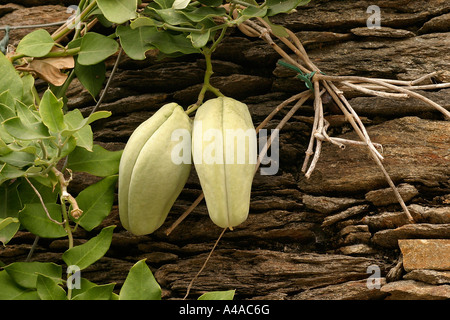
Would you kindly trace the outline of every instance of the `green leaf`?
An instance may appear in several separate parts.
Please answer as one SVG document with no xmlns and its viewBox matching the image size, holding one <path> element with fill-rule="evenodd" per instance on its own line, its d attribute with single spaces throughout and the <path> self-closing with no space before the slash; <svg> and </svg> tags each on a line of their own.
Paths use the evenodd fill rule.
<svg viewBox="0 0 450 320">
<path fill-rule="evenodd" d="M 76 172 L 86 172 L 100 177 L 104 177 L 116 174 L 118 173 L 120 160 L 123 150 L 117 151 L 109 151 L 98 145 L 94 145 L 92 153 L 83 148 L 78 147 L 69 155 L 67 167 Z"/>
<path fill-rule="evenodd" d="M 83 244 L 72 248 L 63 253 L 62 258 L 64 262 L 68 265 L 74 265 L 79 266 L 80 270 L 84 269 L 102 257 L 108 251 L 112 238 L 113 230 L 116 226 L 110 226 L 102 229 L 100 233 L 95 237 Z"/>
<path fill-rule="evenodd" d="M 76 140 L 76 145 L 84 148 L 89 151 L 92 151 L 93 145 L 93 133 L 91 127 L 87 123 L 78 108 L 73 110 L 64 115 L 64 120 L 66 124 L 70 131 L 68 134 L 73 134 Z M 66 135 L 66 133 L 63 132 L 63 135 Z"/>
<path fill-rule="evenodd" d="M 79 286 L 77 289 L 76 285 L 72 290 L 72 300 L 88 300 L 88 299 L 91 295 L 96 293 L 97 294 L 102 298 L 106 298 L 106 296 L 105 291 L 109 291 L 108 287 L 110 286 L 114 286 L 114 284 L 110 284 L 99 286 L 92 282 L 86 279 L 81 277 L 79 280 Z M 112 291 L 109 299 L 112 300 L 118 300 L 118 295 L 114 294 Z M 89 290 L 95 287 L 101 287 L 96 289 L 95 289 L 79 298 L 75 298 L 79 295 L 85 293 Z M 95 300 L 95 297 L 91 297 L 94 298 L 89 300 Z"/>
<path fill-rule="evenodd" d="M 112 113 L 109 111 L 98 111 L 93 113 L 91 113 L 86 119 L 85 117 L 85 122 L 82 126 L 87 125 L 98 120 L 110 117 Z"/>
<path fill-rule="evenodd" d="M 78 294 L 79 295 L 74 296 L 72 300 L 110 300 L 112 295 L 115 284 L 111 283 L 113 284 L 99 285 L 95 285 L 91 287 L 82 293 Z"/>
<path fill-rule="evenodd" d="M 188 37 L 191 39 L 193 47 L 197 48 L 201 48 L 205 46 L 209 40 L 210 36 L 210 30 L 206 30 L 206 32 L 202 33 L 191 33 Z"/>
<path fill-rule="evenodd" d="M 283 26 L 274 24 L 272 23 L 271 22 L 268 17 L 263 17 L 264 21 L 269 25 L 272 31 L 276 36 L 281 37 L 288 37 L 289 35 Z"/>
<path fill-rule="evenodd" d="M 15 112 L 8 106 L 2 103 L 0 103 L 0 122 L 2 122 L 6 120 L 15 116 L 16 116 Z"/>
<path fill-rule="evenodd" d="M 74 70 L 77 77 L 81 83 L 88 91 L 94 99 L 100 92 L 103 86 L 104 81 L 106 77 L 106 66 L 104 61 L 98 63 L 93 65 L 87 66 L 82 65 L 78 61 L 78 55 L 75 59 L 75 66 Z M 68 43 L 68 49 L 73 48 L 80 47 L 81 45 L 82 38 L 78 38 Z"/>
<path fill-rule="evenodd" d="M 62 131 L 62 136 L 68 136 L 73 134 L 84 127 L 95 121 L 109 117 L 112 113 L 108 111 L 100 111 L 90 114 L 87 118 L 83 118 L 82 114 L 78 109 L 74 109 L 66 114 L 64 117 L 64 120 L 68 129 Z"/>
<path fill-rule="evenodd" d="M 280 13 L 287 13 L 298 6 L 307 4 L 310 0 L 266 0 L 265 5 L 268 9 L 267 15 L 272 16 L 276 15 Z"/>
<path fill-rule="evenodd" d="M 198 0 L 200 3 L 206 6 L 217 7 L 221 5 L 222 5 L 222 0 Z"/>
<path fill-rule="evenodd" d="M 100 34 L 92 32 L 89 32 L 82 38 L 80 50 L 77 61 L 83 65 L 96 65 L 115 53 L 119 49 L 119 44 L 115 40 Z"/>
<path fill-rule="evenodd" d="M 144 259 L 139 261 L 131 268 L 123 285 L 120 291 L 119 300 L 161 300 L 161 289 Z"/>
<path fill-rule="evenodd" d="M 37 176 L 33 177 L 33 180 L 35 180 L 39 183 L 53 190 L 55 190 L 56 185 L 59 183 L 59 179 L 58 179 L 53 171 L 49 171 L 51 172 L 48 172 L 47 176 L 43 177 L 41 176 Z"/>
<path fill-rule="evenodd" d="M 21 223 L 28 231 L 43 238 L 58 238 L 68 236 L 63 226 L 52 221 L 48 218 L 46 213 L 40 203 L 31 203 L 25 205 L 24 209 L 20 211 L 19 215 L 19 219 Z M 61 208 L 59 204 L 51 203 L 47 203 L 46 206 L 47 209 L 51 218 L 61 223 L 62 219 Z"/>
<path fill-rule="evenodd" d="M 35 101 L 33 91 L 35 81 L 34 77 L 30 74 L 29 74 L 22 76 L 23 88 L 23 95 L 22 102 L 26 105 L 30 105 L 34 104 Z"/>
<path fill-rule="evenodd" d="M 15 107 L 18 116 L 26 126 L 30 126 L 38 122 L 41 122 L 41 120 L 39 112 L 31 107 L 26 105 L 20 101 L 16 100 Z"/>
<path fill-rule="evenodd" d="M 14 111 L 15 108 L 14 107 L 15 103 L 14 98 L 11 94 L 9 89 L 5 91 L 0 93 L 0 103 L 5 105 Z M 1 62 L 1 57 L 0 60 Z M 1 85 L 1 81 L 0 83 Z M 3 73 L 2 74 L 3 76 Z"/>
<path fill-rule="evenodd" d="M 137 0 L 97 0 L 98 7 L 100 8 L 104 16 L 111 22 L 119 24 L 125 23 L 129 20 L 134 19 L 137 15 L 136 11 L 137 9 Z"/>
<path fill-rule="evenodd" d="M 81 147 L 87 150 L 92 152 L 93 144 L 93 132 L 91 126 L 87 125 L 74 134 L 74 138 L 75 137 L 77 142 L 77 146 Z"/>
<path fill-rule="evenodd" d="M 175 0 L 154 0 L 155 3 L 159 5 L 160 8 L 165 9 L 171 8 Z"/>
<path fill-rule="evenodd" d="M 10 217 L 8 217 L 4 219 L 0 218 L 0 230 L 4 229 L 5 228 L 12 223 L 17 223 L 20 221 L 16 218 Z"/>
<path fill-rule="evenodd" d="M 0 52 L 0 72 L 1 76 L 0 87 L 0 92 L 4 93 L 2 92 L 9 90 L 10 95 L 14 98 L 21 100 L 23 95 L 23 83 L 19 75 L 10 61 L 6 58 L 4 54 Z"/>
<path fill-rule="evenodd" d="M 0 161 L 0 185 L 4 182 L 8 180 L 10 180 L 23 176 L 26 172 L 14 166 L 4 163 L 2 164 Z"/>
<path fill-rule="evenodd" d="M 13 143 L 15 140 L 15 138 L 10 135 L 6 130 L 2 124 L 1 122 L 0 125 L 0 140 L 1 140 L 5 143 Z"/>
<path fill-rule="evenodd" d="M 42 123 L 38 122 L 34 124 L 30 125 L 25 125 L 19 117 L 13 117 L 3 122 L 4 127 L 10 135 L 18 139 L 23 140 L 30 140 L 47 139 L 52 138 L 48 131 L 48 128 Z"/>
<path fill-rule="evenodd" d="M 92 287 L 96 286 L 96 284 L 82 277 L 80 277 L 75 280 L 72 280 L 72 299 L 77 295 L 82 293 L 85 292 Z"/>
<path fill-rule="evenodd" d="M 158 25 L 154 20 L 148 17 L 146 17 L 142 16 L 144 17 L 139 17 L 131 22 L 130 25 L 131 28 L 134 29 L 146 26 L 152 26 L 154 27 Z"/>
<path fill-rule="evenodd" d="M 195 9 L 191 11 L 181 11 L 180 13 L 182 14 L 190 20 L 194 22 L 199 22 L 209 18 L 224 16 L 228 13 L 227 12 L 225 8 L 221 7 L 217 8 L 207 7 L 202 6 L 200 7 Z"/>
<path fill-rule="evenodd" d="M 13 166 L 20 168 L 30 165 L 32 165 L 35 159 L 35 155 L 26 152 L 22 152 L 20 151 L 18 152 L 13 152 L 3 156 L 0 156 L 0 163 L 3 162 L 7 163 Z"/>
<path fill-rule="evenodd" d="M 75 149 L 77 145 L 77 141 L 75 137 L 74 136 L 70 136 L 65 142 L 63 148 L 62 146 L 60 157 L 62 158 L 68 155 Z"/>
<path fill-rule="evenodd" d="M 49 33 L 44 29 L 39 29 L 26 35 L 19 43 L 16 50 L 19 53 L 32 57 L 42 57 L 46 55 L 50 52 L 54 45 L 54 41 Z"/>
<path fill-rule="evenodd" d="M 172 8 L 167 8 L 169 9 L 154 9 L 154 10 L 160 17 L 163 21 L 171 25 L 180 25 L 182 24 L 186 25 L 190 25 L 190 20 L 184 15 L 179 11 Z"/>
<path fill-rule="evenodd" d="M 8 144 L 7 146 L 0 142 L 0 148 L 6 148 L 4 153 L 0 152 L 0 154 L 4 155 L 10 152 L 24 152 L 36 155 L 38 151 L 35 145 L 27 145 L 27 142 L 22 141 L 21 140 L 20 145 L 18 141 Z"/>
<path fill-rule="evenodd" d="M 83 210 L 83 214 L 77 221 L 85 230 L 90 231 L 101 223 L 110 213 L 114 200 L 115 189 L 118 178 L 118 176 L 109 176 L 90 186 L 80 192 L 76 199 L 81 210 Z"/>
<path fill-rule="evenodd" d="M 2 242 L 4 246 L 5 245 L 13 238 L 19 229 L 20 227 L 20 223 L 16 222 L 12 222 L 14 223 L 11 223 L 0 231 L 0 242 Z"/>
<path fill-rule="evenodd" d="M 18 188 L 20 182 L 17 181 L 11 184 L 4 184 L 0 185 L 0 218 L 4 218 L 12 216 L 12 217 L 16 217 L 18 212 L 22 209 L 21 201 L 19 197 Z"/>
<path fill-rule="evenodd" d="M 22 208 L 17 188 L 19 182 L 14 182 L 11 186 L 6 183 L 0 185 L 0 219 L 6 219 L 10 218 L 17 219 L 19 210 Z M 20 223 L 13 220 L 13 222 L 8 223 L 8 225 L 4 227 L 0 230 L 0 241 L 5 245 L 12 239 L 20 227 Z M 0 181 L 1 183 L 1 176 Z"/>
<path fill-rule="evenodd" d="M 4 268 L 16 283 L 25 288 L 36 288 L 37 279 L 39 274 L 44 275 L 50 279 L 55 283 L 61 282 L 62 272 L 62 267 L 54 263 L 46 262 L 14 262 Z"/>
<path fill-rule="evenodd" d="M 198 53 L 201 51 L 197 48 L 193 48 L 191 41 L 184 35 L 180 34 L 175 35 L 168 32 L 160 31 L 152 27 L 144 29 L 146 40 L 162 52 L 166 54 L 171 54 L 178 53 L 187 54 Z"/>
<path fill-rule="evenodd" d="M 133 29 L 129 26 L 123 26 L 121 25 L 117 27 L 116 32 L 120 39 L 121 44 L 125 52 L 131 59 L 138 60 L 144 60 L 146 57 L 145 53 L 150 49 L 154 48 L 151 43 L 149 43 L 146 37 L 145 29 L 150 27 L 142 27 Z"/>
<path fill-rule="evenodd" d="M 229 290 L 227 291 L 216 291 L 208 292 L 202 295 L 197 299 L 199 300 L 233 300 L 235 294 L 235 290 Z"/>
<path fill-rule="evenodd" d="M 75 73 L 78 79 L 81 83 L 88 91 L 92 96 L 94 98 L 99 94 L 103 86 L 106 76 L 105 77 L 106 71 L 106 67 L 103 61 L 93 65 L 85 66 L 81 64 L 77 61 L 75 65 Z"/>
<path fill-rule="evenodd" d="M 241 15 L 237 20 L 236 22 L 239 23 L 244 21 L 248 19 L 248 18 L 257 17 L 265 17 L 267 13 L 267 8 L 263 7 L 263 8 L 254 7 L 250 7 L 250 6 L 241 11 Z"/>
<path fill-rule="evenodd" d="M 66 127 L 64 120 L 64 115 L 62 109 L 64 104 L 62 100 L 57 98 L 50 89 L 47 89 L 44 94 L 39 105 L 39 112 L 42 118 L 43 123 L 47 126 L 50 131 L 55 133 L 63 131 Z"/>
<path fill-rule="evenodd" d="M 41 203 L 39 198 L 33 189 L 25 179 L 23 179 L 17 189 L 21 203 L 21 210 L 26 204 L 37 203 Z M 28 178 L 33 185 L 38 191 L 44 202 L 45 203 L 56 203 L 57 195 L 58 197 L 58 192 L 53 190 L 51 188 L 40 183 L 33 178 Z"/>
<path fill-rule="evenodd" d="M 4 271 L 0 271 L 0 300 L 40 300 L 36 290 L 27 289 L 20 286 L 10 277 L 6 270 L 2 270 Z"/>
<path fill-rule="evenodd" d="M 1 139 L 1 136 L 0 139 L 0 155 L 2 156 L 7 154 L 11 152 L 12 152 L 8 145 Z"/>
<path fill-rule="evenodd" d="M 38 273 L 37 278 L 37 282 L 36 284 L 37 292 L 41 300 L 67 300 L 66 291 L 58 285 L 54 280 L 44 275 Z"/>
<path fill-rule="evenodd" d="M 191 0 L 175 0 L 172 6 L 173 9 L 183 9 L 187 7 L 189 5 L 190 1 Z"/>
</svg>

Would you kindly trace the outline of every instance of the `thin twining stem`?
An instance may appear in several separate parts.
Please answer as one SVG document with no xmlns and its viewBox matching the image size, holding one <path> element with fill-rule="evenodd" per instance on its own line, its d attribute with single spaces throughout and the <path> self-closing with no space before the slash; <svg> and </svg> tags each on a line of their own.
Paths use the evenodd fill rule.
<svg viewBox="0 0 450 320">
<path fill-rule="evenodd" d="M 310 140 L 307 149 L 305 153 L 305 158 L 302 167 L 301 171 L 305 174 L 307 170 L 307 166 L 309 162 L 310 157 L 314 154 L 314 151 L 313 151 L 315 139 L 314 134 L 317 130 L 318 125 L 319 121 L 319 114 L 315 108 L 314 111 L 314 118 L 312 127 L 312 131 L 310 136 Z M 316 106 L 316 104 L 313 105 Z"/>
<path fill-rule="evenodd" d="M 353 118 L 361 131 L 365 139 L 361 138 L 361 139 L 366 142 L 368 147 L 372 150 L 380 160 L 384 160 L 383 156 L 377 151 L 372 142 L 366 130 L 364 125 L 359 117 L 351 105 L 340 90 L 331 82 L 329 82 L 330 87 L 334 90 L 346 107 L 347 109 L 353 117 Z M 350 122 L 353 120 L 349 120 Z"/>
<path fill-rule="evenodd" d="M 398 191 L 398 190 L 383 165 L 380 159 L 377 155 L 372 148 L 368 147 L 371 156 L 384 175 L 386 180 L 393 191 L 396 198 L 406 215 L 410 223 L 414 223 L 414 220 L 405 204 L 403 199 Z M 330 94 L 335 102 L 340 107 L 342 111 L 348 112 L 336 93 L 326 81 L 323 81 L 324 85 L 327 90 Z M 367 142 L 363 134 L 357 126 L 355 122 L 351 120 L 351 124 L 362 140 Z M 353 116 L 348 118 L 353 120 Z"/>
<path fill-rule="evenodd" d="M 277 106 L 256 128 L 256 133 L 258 133 L 261 129 L 265 127 L 270 120 L 283 108 L 293 102 L 297 100 L 304 99 L 304 98 L 308 99 L 311 95 L 310 91 L 304 91 L 291 97 L 287 99 Z"/>
<path fill-rule="evenodd" d="M 56 220 L 51 217 L 49 212 L 45 204 L 41 195 L 28 178 L 28 177 L 24 176 L 25 179 L 32 188 L 38 197 L 43 208 L 49 220 L 59 225 L 62 225 L 66 222 L 64 221 L 60 222 Z"/>
<path fill-rule="evenodd" d="M 78 15 L 69 20 L 57 30 L 52 34 L 52 39 L 56 41 L 60 40 L 61 38 L 73 30 L 74 29 L 70 27 L 76 20 L 83 21 L 87 16 L 95 7 L 97 5 L 96 0 L 94 0 Z"/>
<path fill-rule="evenodd" d="M 432 90 L 448 88 L 450 87 L 450 83 L 441 83 L 437 84 L 418 85 L 410 86 L 402 86 L 405 88 L 409 90 Z M 379 85 L 357 82 L 345 81 L 346 83 L 357 84 L 367 89 L 378 90 L 376 91 L 385 90 L 388 92 L 392 92 L 393 90 L 387 88 Z M 347 91 L 353 91 L 350 87 L 350 89 L 344 86 L 340 89 Z"/>
<path fill-rule="evenodd" d="M 344 85 L 349 87 L 366 94 L 377 96 L 385 98 L 404 99 L 410 98 L 409 97 L 409 95 L 404 93 L 395 93 L 380 91 L 370 89 L 365 87 L 361 85 L 358 85 L 345 81 L 340 82 Z"/>
<path fill-rule="evenodd" d="M 300 99 L 297 102 L 280 122 L 275 129 L 275 131 L 280 130 L 284 127 L 284 126 L 301 106 L 311 97 L 311 95 L 310 91 L 306 91 L 308 92 L 302 92 Z M 267 152 L 267 151 L 274 140 L 274 136 L 272 134 L 269 139 L 266 143 L 260 152 L 255 170 L 255 174 L 258 169 L 260 165 L 263 158 Z"/>
<path fill-rule="evenodd" d="M 185 212 L 166 230 L 166 235 L 169 236 L 174 229 L 194 210 L 200 203 L 203 199 L 204 197 L 204 193 L 202 192 L 197 198 Z"/>
<path fill-rule="evenodd" d="M 386 79 L 378 78 L 373 78 L 371 79 L 383 81 L 388 83 L 406 86 L 411 87 L 423 82 L 424 81 L 431 78 L 443 73 L 442 69 L 441 71 L 436 71 L 425 75 L 418 78 L 419 79 L 411 80 L 407 81 L 407 80 Z"/>
<path fill-rule="evenodd" d="M 40 238 L 39 236 L 35 236 L 35 238 L 28 254 L 25 260 L 25 262 L 29 262 L 31 259 L 38 244 Z"/>
<path fill-rule="evenodd" d="M 304 60 L 308 67 L 315 71 L 319 72 L 320 71 L 319 69 L 310 59 L 299 38 L 290 30 L 286 28 L 285 29 L 288 34 L 291 40 L 300 51 L 302 55 L 301 58 Z"/>
<path fill-rule="evenodd" d="M 286 29 L 293 43 L 283 37 L 277 37 L 281 40 L 290 48 L 314 71 L 320 71 L 310 60 L 306 52 L 299 39 L 290 30 Z M 252 28 L 261 33 L 261 37 L 279 52 L 282 57 L 297 66 L 300 66 L 285 52 L 279 47 L 275 45 L 268 32 L 271 31 L 265 21 L 259 21 L 267 27 L 264 28 L 251 21 L 247 21 Z M 321 125 L 318 131 L 321 132 L 321 128 L 323 128 L 323 121 L 318 118 L 320 116 L 316 111 L 313 126 L 313 134 L 311 136 L 304 163 L 303 162 L 302 172 L 306 172 L 306 168 L 309 162 L 309 158 L 313 155 L 313 147 L 315 138 L 314 133 L 317 132 L 317 127 L 320 123 Z M 377 155 L 380 159 L 384 159 L 373 146 L 360 119 L 350 106 L 351 113 L 355 118 L 357 123 L 361 128 L 361 133 L 365 138 L 360 137 L 367 142 L 367 144 Z M 317 150 L 320 150 L 321 146 L 316 146 Z M 315 158 L 317 162 L 318 158 L 316 153 Z M 354 121 L 348 117 L 349 121 L 352 122 Z M 347 116 L 350 114 L 343 112 Z M 309 174 L 311 174 L 312 170 L 309 170 Z M 352 124 L 356 127 L 355 123 Z M 403 99 L 406 96 L 402 96 Z M 320 144 L 319 140 L 317 144 Z"/>
<path fill-rule="evenodd" d="M 330 124 L 325 118 L 324 121 L 324 127 L 321 133 L 317 132 L 314 135 L 315 138 L 322 141 L 327 141 L 337 146 L 341 149 L 345 149 L 347 147 L 343 143 L 339 141 L 334 138 L 330 137 L 329 136 L 327 133 L 328 128 Z"/>
<path fill-rule="evenodd" d="M 350 80 L 379 84 L 380 85 L 398 92 L 406 93 L 410 96 L 418 99 L 433 107 L 439 111 L 444 114 L 444 116 L 450 119 L 450 112 L 444 108 L 440 105 L 422 95 L 410 90 L 403 87 L 390 84 L 383 81 L 362 77 L 354 76 L 330 76 L 321 74 L 317 74 L 314 76 L 324 80 L 339 82 Z"/>
<path fill-rule="evenodd" d="M 270 34 L 269 30 L 264 27 L 263 27 L 252 21 L 248 20 L 244 23 L 246 23 L 257 32 L 261 33 L 260 34 L 260 38 L 261 38 L 267 42 L 277 53 L 289 63 L 297 67 L 305 73 L 310 73 L 311 71 L 306 68 L 302 65 L 300 64 L 283 50 L 283 49 L 276 44 L 271 37 Z"/>
<path fill-rule="evenodd" d="M 209 253 L 205 261 L 200 269 L 194 277 L 190 282 L 187 288 L 187 291 L 183 299 L 184 300 L 186 299 L 190 292 L 192 286 L 194 282 L 205 268 L 207 264 L 219 242 L 227 229 L 228 228 L 224 228 L 216 241 L 213 247 Z"/>
<path fill-rule="evenodd" d="M 92 109 L 90 114 L 92 114 L 99 108 L 102 103 L 105 96 L 111 84 L 113 78 L 120 62 L 121 57 L 123 52 L 123 48 L 121 47 L 120 46 L 117 57 L 109 77 L 104 89 L 99 99 L 93 109 Z"/>
<path fill-rule="evenodd" d="M 330 137 L 327 133 L 328 128 L 330 124 L 324 117 L 324 122 L 325 124 L 323 129 L 321 133 L 316 133 L 315 132 L 314 137 L 322 141 L 327 141 L 337 146 L 342 149 L 345 149 L 347 144 L 348 145 L 367 146 L 367 142 L 365 141 L 359 141 L 341 138 L 335 137 Z M 381 150 L 381 153 L 383 153 L 383 147 L 381 144 L 375 143 L 372 142 L 373 145 Z"/>
<path fill-rule="evenodd" d="M 324 121 L 323 106 L 321 96 L 326 90 L 320 91 L 319 81 L 315 80 L 314 83 L 314 106 L 315 116 L 317 119 L 317 127 L 312 134 L 313 138 L 316 132 L 321 133 L 324 129 Z M 322 140 L 316 140 L 316 146 L 313 158 L 309 167 L 309 168 L 305 174 L 305 177 L 308 178 L 310 177 L 315 168 L 320 156 L 322 145 Z M 306 158 L 305 161 L 306 163 Z"/>
</svg>

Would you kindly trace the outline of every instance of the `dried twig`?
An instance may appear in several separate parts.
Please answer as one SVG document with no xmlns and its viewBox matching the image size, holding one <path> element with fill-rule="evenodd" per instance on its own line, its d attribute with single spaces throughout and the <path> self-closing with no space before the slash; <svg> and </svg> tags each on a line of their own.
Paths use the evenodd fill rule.
<svg viewBox="0 0 450 320">
<path fill-rule="evenodd" d="M 187 291 L 183 299 L 184 300 L 186 299 L 190 292 L 192 286 L 194 282 L 198 277 L 206 266 L 213 252 L 217 246 L 222 237 L 227 229 L 228 228 L 224 228 L 219 236 L 210 252 L 207 257 L 201 268 L 197 273 L 193 279 L 192 279 L 187 288 Z"/>
<path fill-rule="evenodd" d="M 430 99 L 425 97 L 422 95 L 404 87 L 391 84 L 384 81 L 362 77 L 354 76 L 332 76 L 317 74 L 318 77 L 324 80 L 340 82 L 350 80 L 365 82 L 373 83 L 378 84 L 391 90 L 404 93 L 410 96 L 420 100 L 436 109 L 442 113 L 446 118 L 450 120 L 450 112 L 444 108 L 440 105 Z"/>
<path fill-rule="evenodd" d="M 299 100 L 297 102 L 285 116 L 280 122 L 275 129 L 275 131 L 277 130 L 281 130 L 284 126 L 301 106 L 311 97 L 311 93 L 309 91 L 305 91 L 300 94 L 301 96 Z M 262 159 L 265 155 L 267 153 L 268 149 L 273 141 L 274 141 L 274 138 L 273 133 L 260 152 L 255 170 L 255 174 L 256 173 L 261 163 Z M 258 128 L 265 122 L 263 121 Z M 279 106 L 274 110 L 278 110 Z"/>
<path fill-rule="evenodd" d="M 25 179 L 32 188 L 38 197 L 43 208 L 49 220 L 56 224 L 61 225 L 65 224 L 65 220 L 61 222 L 60 222 L 52 218 L 45 204 L 41 195 L 28 178 L 29 177 L 24 176 Z"/>
</svg>

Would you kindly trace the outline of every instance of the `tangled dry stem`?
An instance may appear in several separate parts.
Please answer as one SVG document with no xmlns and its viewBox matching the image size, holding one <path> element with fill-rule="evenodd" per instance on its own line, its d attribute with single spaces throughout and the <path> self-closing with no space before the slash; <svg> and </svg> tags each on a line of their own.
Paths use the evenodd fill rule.
<svg viewBox="0 0 450 320">
<path fill-rule="evenodd" d="M 370 95 L 394 99 L 406 99 L 412 97 L 420 100 L 441 112 L 450 121 L 450 112 L 438 104 L 413 90 L 425 90 L 449 87 L 450 83 L 427 85 L 418 85 L 441 72 L 438 71 L 425 75 L 416 80 L 410 81 L 383 79 L 373 79 L 364 77 L 348 76 L 331 76 L 321 73 L 319 68 L 310 60 L 300 40 L 292 31 L 285 29 L 289 37 L 277 36 L 263 19 L 258 19 L 258 23 L 249 19 L 238 27 L 247 35 L 259 37 L 266 41 L 284 60 L 306 73 L 316 72 L 311 79 L 314 85 L 314 119 L 312 132 L 302 169 L 308 179 L 311 176 L 320 157 L 322 142 L 329 142 L 343 149 L 348 144 L 361 144 L 366 145 L 371 156 L 384 175 L 385 179 L 391 187 L 409 222 L 415 223 L 399 192 L 382 163 L 384 159 L 376 147 L 382 150 L 382 146 L 372 142 L 361 120 L 344 95 L 344 89 L 352 89 Z M 324 118 L 322 95 L 326 91 L 338 106 L 362 141 L 354 141 L 329 137 L 327 131 L 329 124 Z M 294 53 L 295 59 L 284 50 L 273 40 L 272 36 L 276 37 Z"/>
<path fill-rule="evenodd" d="M 257 18 L 258 22 L 248 20 L 238 26 L 241 32 L 250 37 L 258 37 L 264 40 L 285 60 L 305 73 L 316 72 L 312 78 L 314 86 L 313 94 L 308 90 L 293 96 L 278 105 L 256 129 L 256 132 L 265 127 L 268 122 L 284 107 L 296 101 L 298 101 L 281 121 L 277 127 L 279 131 L 298 109 L 302 105 L 313 95 L 314 101 L 314 119 L 310 138 L 302 168 L 302 171 L 308 179 L 312 174 L 319 160 L 323 142 L 329 142 L 344 150 L 347 145 L 365 145 L 368 149 L 369 153 L 383 174 L 410 223 L 415 222 L 397 188 L 383 165 L 382 145 L 372 142 L 362 121 L 344 95 L 345 90 L 355 90 L 365 94 L 394 99 L 406 99 L 412 97 L 420 100 L 441 112 L 450 121 L 450 112 L 438 104 L 413 90 L 429 90 L 450 87 L 450 83 L 431 84 L 419 85 L 425 81 L 441 73 L 442 71 L 433 72 L 411 81 L 371 78 L 352 76 L 331 76 L 323 74 L 317 66 L 312 62 L 298 37 L 290 29 L 285 29 L 289 37 L 278 36 L 272 31 L 270 26 L 262 18 Z M 329 124 L 324 115 L 322 96 L 325 92 L 329 94 L 340 109 L 361 140 L 357 141 L 333 137 L 326 134 Z M 204 198 L 203 192 L 193 203 L 166 231 L 167 236 L 193 211 Z M 274 138 L 272 135 L 269 141 L 259 154 L 258 161 L 255 171 L 258 170 L 261 160 Z M 272 36 L 276 37 L 294 53 L 295 59 L 284 50 L 273 40 Z"/>
</svg>

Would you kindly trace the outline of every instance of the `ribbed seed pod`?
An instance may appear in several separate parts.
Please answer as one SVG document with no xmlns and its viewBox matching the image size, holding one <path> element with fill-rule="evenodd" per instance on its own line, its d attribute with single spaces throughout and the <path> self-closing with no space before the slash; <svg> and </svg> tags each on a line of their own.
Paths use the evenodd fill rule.
<svg viewBox="0 0 450 320">
<path fill-rule="evenodd" d="M 256 134 L 250 114 L 246 105 L 236 100 L 226 97 L 220 97 L 206 101 L 196 112 L 193 129 L 192 146 L 194 163 L 202 188 L 210 217 L 215 224 L 223 228 L 232 228 L 244 222 L 248 216 L 252 183 L 256 164 Z"/>
<path fill-rule="evenodd" d="M 172 149 L 181 142 L 170 139 L 175 129 L 186 129 L 190 134 L 192 130 L 192 123 L 182 107 L 175 103 L 170 103 L 162 107 L 151 117 L 140 125 L 129 138 L 122 155 L 119 170 L 119 213 L 121 222 L 125 229 L 137 235 L 143 235 L 151 233 L 160 227 L 165 220 L 173 204 L 182 190 L 188 178 L 191 168 L 191 163 L 185 163 L 175 164 L 172 158 Z M 182 142 L 190 144 L 189 138 Z"/>
</svg>

